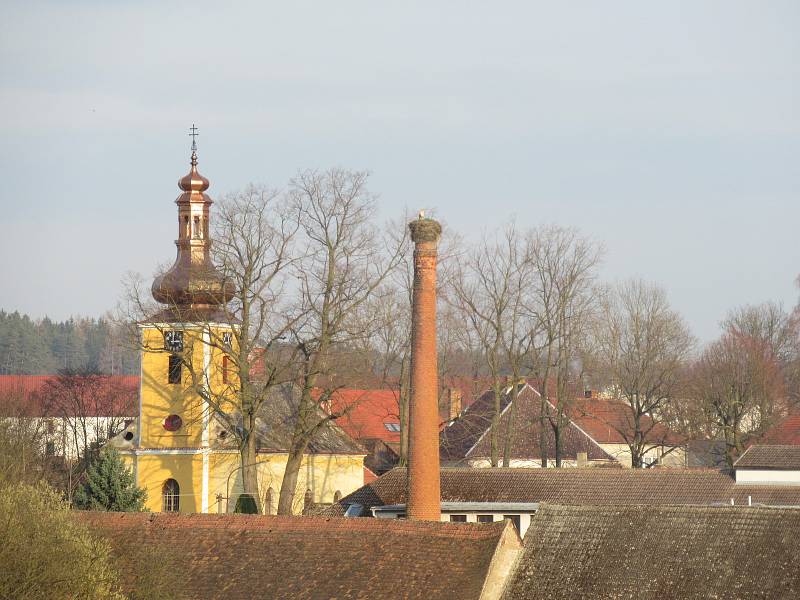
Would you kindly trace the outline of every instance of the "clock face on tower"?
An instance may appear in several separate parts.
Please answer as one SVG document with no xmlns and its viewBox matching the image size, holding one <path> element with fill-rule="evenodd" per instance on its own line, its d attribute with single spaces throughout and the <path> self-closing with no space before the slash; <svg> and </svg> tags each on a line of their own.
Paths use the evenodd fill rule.
<svg viewBox="0 0 800 600">
<path fill-rule="evenodd" d="M 182 352 L 184 348 L 183 335 L 182 331 L 169 330 L 164 333 L 164 347 L 171 352 Z"/>
</svg>

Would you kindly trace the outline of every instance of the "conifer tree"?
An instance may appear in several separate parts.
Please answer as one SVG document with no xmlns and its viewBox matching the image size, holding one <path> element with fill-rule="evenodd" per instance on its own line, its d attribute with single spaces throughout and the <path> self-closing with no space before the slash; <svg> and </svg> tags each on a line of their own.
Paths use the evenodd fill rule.
<svg viewBox="0 0 800 600">
<path fill-rule="evenodd" d="M 105 448 L 90 466 L 86 474 L 86 480 L 76 492 L 74 499 L 77 508 L 89 510 L 129 512 L 143 511 L 146 492 L 135 485 L 132 474 L 123 463 L 117 451 L 111 448 Z"/>
</svg>

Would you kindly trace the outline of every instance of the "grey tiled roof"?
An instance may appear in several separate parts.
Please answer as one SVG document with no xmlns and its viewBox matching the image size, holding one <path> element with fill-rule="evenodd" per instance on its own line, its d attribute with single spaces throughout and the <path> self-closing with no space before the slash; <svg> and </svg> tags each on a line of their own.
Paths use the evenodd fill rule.
<svg viewBox="0 0 800 600">
<path fill-rule="evenodd" d="M 441 500 L 448 502 L 538 502 L 571 505 L 729 505 L 732 498 L 735 504 L 800 505 L 800 486 L 744 485 L 738 484 L 729 476 L 719 471 L 706 469 L 591 469 L 445 468 L 441 472 Z M 320 514 L 341 516 L 350 504 L 360 504 L 367 509 L 374 506 L 406 503 L 406 469 L 396 468 L 345 497 L 337 503 L 319 510 Z"/>
<path fill-rule="evenodd" d="M 503 600 L 587 599 L 599 600 L 624 599 L 648 600 L 753 599 L 787 599 L 800 597 L 800 509 L 676 506 L 543 506 L 533 519 L 525 537 L 525 548 Z"/>
<path fill-rule="evenodd" d="M 786 445 L 753 445 L 744 452 L 734 465 L 734 468 L 763 469 L 800 470 L 800 446 Z"/>
</svg>

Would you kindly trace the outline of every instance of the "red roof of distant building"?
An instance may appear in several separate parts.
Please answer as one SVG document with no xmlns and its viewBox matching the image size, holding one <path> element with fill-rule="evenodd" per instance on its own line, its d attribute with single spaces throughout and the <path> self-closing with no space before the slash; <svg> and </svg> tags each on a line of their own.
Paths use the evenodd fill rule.
<svg viewBox="0 0 800 600">
<path fill-rule="evenodd" d="M 109 416 L 132 417 L 138 415 L 138 402 L 139 376 L 95 376 L 91 393 L 77 401 L 56 401 L 52 396 L 52 389 L 62 377 L 57 375 L 0 375 L 0 415 L 6 416 L 45 417 L 94 416 Z"/>
<path fill-rule="evenodd" d="M 621 432 L 629 432 L 629 439 L 634 430 L 633 414 L 629 405 L 622 401 L 618 400 L 595 398 L 588 399 L 579 398 L 576 402 L 571 415 L 572 421 L 599 443 L 622 444 L 628 443 Z M 650 416 L 644 415 L 641 419 L 641 426 L 646 435 L 647 443 L 655 443 L 680 444 L 677 436 L 660 423 L 653 424 Z"/>
<path fill-rule="evenodd" d="M 379 439 L 388 444 L 400 444 L 398 391 L 383 389 L 341 389 L 333 392 L 330 401 L 331 412 L 344 414 L 336 420 L 336 424 L 340 427 L 351 437 L 356 440 Z"/>
<path fill-rule="evenodd" d="M 767 432 L 757 443 L 761 444 L 782 445 L 800 445 L 800 410 L 790 414 Z"/>
</svg>

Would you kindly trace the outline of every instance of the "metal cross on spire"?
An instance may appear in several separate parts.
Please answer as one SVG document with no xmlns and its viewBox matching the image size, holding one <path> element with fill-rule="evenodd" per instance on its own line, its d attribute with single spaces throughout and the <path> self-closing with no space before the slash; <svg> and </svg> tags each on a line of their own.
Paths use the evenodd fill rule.
<svg viewBox="0 0 800 600">
<path fill-rule="evenodd" d="M 199 134 L 197 133 L 198 129 L 195 125 L 194 122 L 192 126 L 190 129 L 190 133 L 189 135 L 193 138 L 192 143 L 192 151 L 195 152 L 197 148 L 196 143 L 196 138 Z"/>
</svg>

